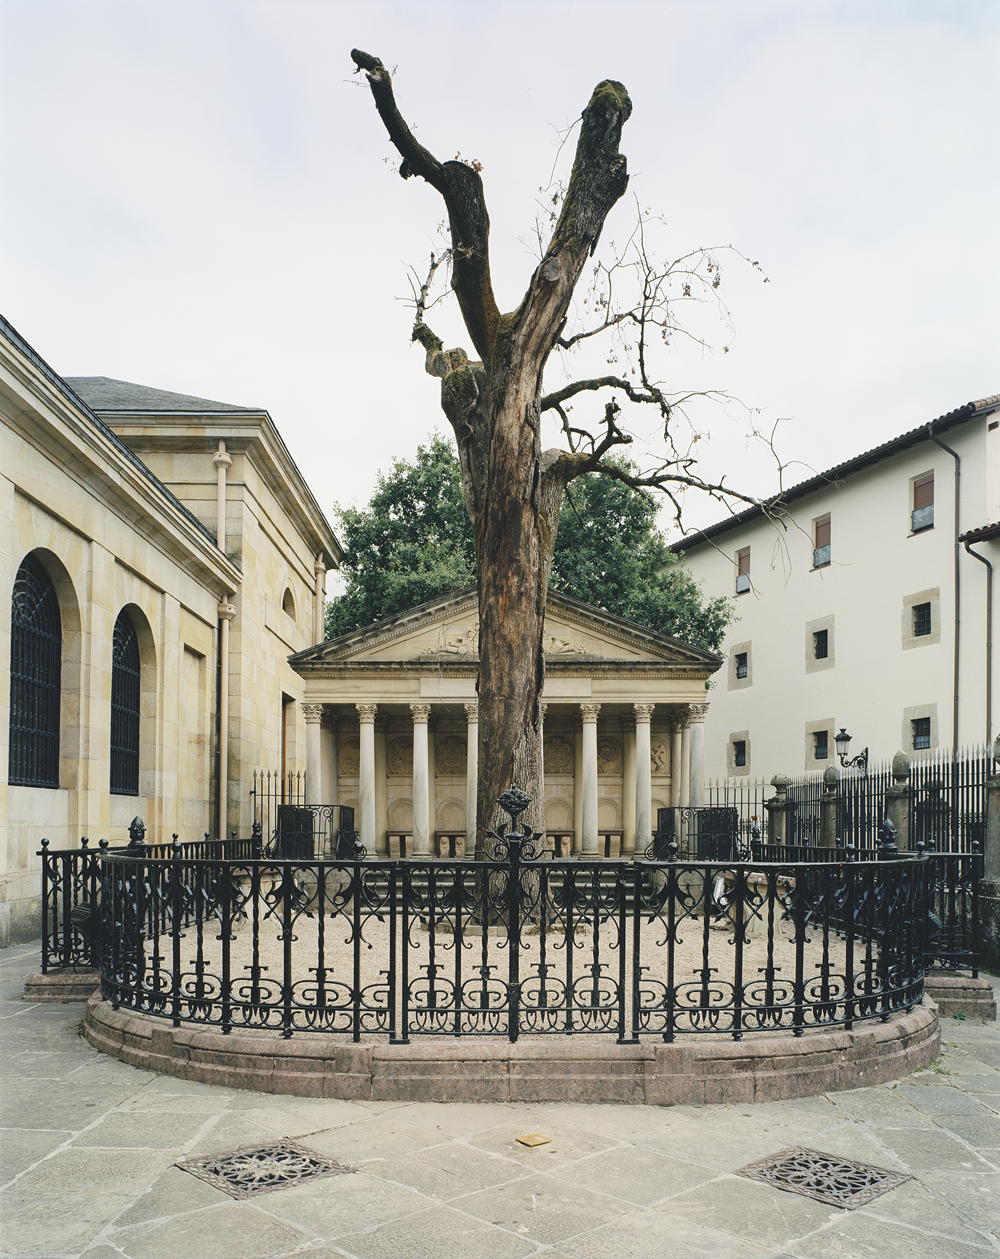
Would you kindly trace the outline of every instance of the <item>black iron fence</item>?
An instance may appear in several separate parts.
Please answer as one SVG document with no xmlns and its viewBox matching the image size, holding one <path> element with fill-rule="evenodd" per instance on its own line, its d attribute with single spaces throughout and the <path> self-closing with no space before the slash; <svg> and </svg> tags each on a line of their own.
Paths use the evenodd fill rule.
<svg viewBox="0 0 1000 1259">
<path fill-rule="evenodd" d="M 514 824 L 493 837 L 492 856 L 484 860 L 319 861 L 189 853 L 177 842 L 167 854 L 150 850 L 88 850 L 86 895 L 99 906 L 101 989 L 114 1006 L 229 1032 L 240 1029 L 384 1036 L 397 1043 L 418 1036 L 614 1035 L 620 1041 L 708 1032 L 738 1039 L 751 1032 L 844 1026 L 911 1008 L 922 995 L 930 858 L 788 865 L 718 861 L 552 861 L 540 848 L 541 838 L 516 826 L 520 796 L 505 796 Z"/>
</svg>

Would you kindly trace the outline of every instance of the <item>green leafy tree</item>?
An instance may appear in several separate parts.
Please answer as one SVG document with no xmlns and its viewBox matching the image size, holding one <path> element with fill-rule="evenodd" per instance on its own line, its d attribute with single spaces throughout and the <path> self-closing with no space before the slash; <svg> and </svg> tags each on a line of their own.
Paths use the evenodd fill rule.
<svg viewBox="0 0 1000 1259">
<path fill-rule="evenodd" d="M 345 548 L 346 591 L 327 606 L 327 636 L 334 637 L 475 582 L 474 538 L 465 505 L 460 462 L 448 441 L 435 433 L 427 446 L 419 446 L 414 463 L 394 459 L 390 474 L 381 476 L 367 508 L 338 510 L 340 532 Z M 677 565 L 656 524 L 656 504 L 644 493 L 599 473 L 578 477 L 562 502 L 550 583 L 551 587 L 635 622 L 710 650 L 717 649 L 734 610 L 726 599 L 702 600 L 700 588 L 688 572 Z M 635 471 L 629 461 L 612 459 L 626 475 Z"/>
</svg>

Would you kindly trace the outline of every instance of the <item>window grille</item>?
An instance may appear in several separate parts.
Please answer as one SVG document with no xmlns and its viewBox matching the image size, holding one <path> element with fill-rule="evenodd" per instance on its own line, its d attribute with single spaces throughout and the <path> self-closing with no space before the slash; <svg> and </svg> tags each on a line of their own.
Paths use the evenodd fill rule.
<svg viewBox="0 0 1000 1259">
<path fill-rule="evenodd" d="M 60 715 L 61 621 L 55 588 L 45 568 L 30 554 L 23 561 L 16 576 L 12 598 L 10 723 L 8 781 L 12 784 L 36 787 L 58 788 L 59 784 L 59 731 Z"/>
<path fill-rule="evenodd" d="M 932 631 L 931 602 L 927 602 L 913 606 L 913 637 L 930 635 Z"/>
<path fill-rule="evenodd" d="M 829 631 L 824 629 L 813 633 L 814 659 L 826 659 L 829 655 Z"/>
<path fill-rule="evenodd" d="M 929 717 L 912 720 L 913 750 L 929 749 L 931 745 L 931 721 Z"/>
<path fill-rule="evenodd" d="M 829 732 L 825 730 L 813 732 L 814 744 L 814 759 L 820 760 L 829 758 Z"/>
<path fill-rule="evenodd" d="M 746 750 L 746 741 L 733 741 L 733 762 L 736 767 L 743 767 L 747 765 Z"/>
<path fill-rule="evenodd" d="M 912 531 L 917 532 L 933 527 L 934 521 L 934 477 L 933 473 L 917 479 L 913 482 L 913 508 L 911 516 Z"/>
<path fill-rule="evenodd" d="M 737 565 L 736 594 L 744 593 L 750 590 L 750 548 L 746 548 L 739 551 L 736 557 Z"/>
<path fill-rule="evenodd" d="M 134 625 L 126 612 L 122 610 L 117 619 L 114 631 L 112 673 L 110 791 L 115 794 L 139 795 L 140 662 L 138 639 Z"/>
<path fill-rule="evenodd" d="M 814 541 L 813 564 L 815 568 L 829 565 L 831 561 L 831 519 L 828 515 L 814 522 Z"/>
<path fill-rule="evenodd" d="M 744 679 L 748 677 L 748 653 L 737 653 L 735 657 L 735 673 L 737 679 Z"/>
</svg>

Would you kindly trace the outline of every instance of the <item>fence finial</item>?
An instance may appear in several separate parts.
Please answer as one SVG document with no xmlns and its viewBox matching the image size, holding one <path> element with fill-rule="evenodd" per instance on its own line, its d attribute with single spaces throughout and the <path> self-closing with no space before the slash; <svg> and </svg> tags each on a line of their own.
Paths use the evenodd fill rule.
<svg viewBox="0 0 1000 1259">
<path fill-rule="evenodd" d="M 144 838 L 146 832 L 146 828 L 144 823 L 140 817 L 135 816 L 129 826 L 129 838 L 128 850 L 144 850 L 146 846 Z"/>
</svg>

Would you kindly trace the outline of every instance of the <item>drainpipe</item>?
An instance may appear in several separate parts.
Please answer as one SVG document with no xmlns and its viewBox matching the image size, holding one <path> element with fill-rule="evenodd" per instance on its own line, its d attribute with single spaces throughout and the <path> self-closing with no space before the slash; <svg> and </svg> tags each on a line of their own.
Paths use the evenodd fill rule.
<svg viewBox="0 0 1000 1259">
<path fill-rule="evenodd" d="M 226 529 L 226 476 L 228 468 L 232 465 L 232 458 L 226 451 L 226 439 L 219 439 L 218 450 L 213 459 L 213 464 L 217 471 L 217 547 L 225 553 Z"/>
<path fill-rule="evenodd" d="M 953 761 L 957 758 L 959 734 L 960 626 L 960 490 L 961 460 L 957 453 L 933 434 L 933 422 L 927 425 L 928 438 L 952 456 L 955 462 L 954 489 L 954 649 L 953 676 L 953 724 L 952 753 Z"/>
<path fill-rule="evenodd" d="M 987 568 L 986 607 L 986 662 L 985 666 L 986 712 L 986 745 L 990 748 L 992 741 L 991 709 L 992 701 L 992 603 L 993 567 L 989 560 L 982 555 L 972 550 L 969 540 L 965 539 L 964 544 L 966 552 L 983 563 Z"/>
<path fill-rule="evenodd" d="M 323 555 L 322 551 L 317 554 L 314 565 L 315 579 L 313 627 L 313 644 L 323 643 L 325 637 L 324 616 L 325 574 L 327 570 L 323 560 Z"/>
<path fill-rule="evenodd" d="M 228 602 L 229 594 L 227 590 L 219 603 L 217 610 L 219 621 L 219 653 L 220 671 L 219 720 L 218 822 L 218 839 L 226 839 L 228 797 L 228 736 L 229 714 L 229 625 L 236 613 L 236 607 Z"/>
</svg>

